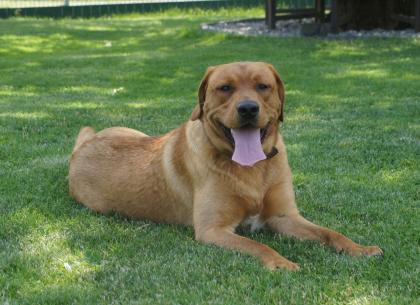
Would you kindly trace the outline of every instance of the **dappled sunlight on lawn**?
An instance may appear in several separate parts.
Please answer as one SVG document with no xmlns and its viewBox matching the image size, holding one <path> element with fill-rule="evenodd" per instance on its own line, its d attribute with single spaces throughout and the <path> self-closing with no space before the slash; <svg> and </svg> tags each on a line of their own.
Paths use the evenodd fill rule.
<svg viewBox="0 0 420 305">
<path fill-rule="evenodd" d="M 61 296 L 57 298 L 61 299 L 69 293 L 73 296 L 77 290 L 81 293 L 92 285 L 86 283 L 86 281 L 91 281 L 94 277 L 99 268 L 99 266 L 89 262 L 82 252 L 71 249 L 66 246 L 66 232 L 59 229 L 49 229 L 46 233 L 41 231 L 35 230 L 20 240 L 19 245 L 20 250 L 14 259 L 20 261 L 24 261 L 23 265 L 28 268 L 33 269 L 35 273 L 29 274 L 29 279 L 21 284 L 20 293 L 22 297 L 29 298 L 37 298 L 37 295 L 47 295 L 57 289 Z M 66 293 L 69 288 L 71 290 Z"/>
<path fill-rule="evenodd" d="M 372 69 L 370 68 L 366 69 L 362 69 L 350 68 L 345 71 L 341 71 L 338 76 L 336 73 L 326 74 L 323 76 L 327 79 L 347 78 L 350 77 L 361 78 L 359 77 L 374 78 L 384 78 L 389 76 L 389 72 L 383 69 Z"/>
<path fill-rule="evenodd" d="M 407 179 L 410 174 L 411 170 L 410 168 L 401 168 L 399 169 L 384 169 L 380 171 L 377 173 L 377 177 L 381 179 L 383 183 L 390 184 L 403 184 Z"/>
<path fill-rule="evenodd" d="M 351 44 L 344 45 L 337 42 L 336 43 L 328 44 L 327 48 L 327 44 L 324 44 L 325 47 L 317 51 L 313 56 L 317 58 L 328 57 L 362 57 L 368 55 L 367 51 L 356 44 L 357 45 L 349 45 Z"/>
<path fill-rule="evenodd" d="M 108 95 L 106 96 L 112 95 L 112 89 L 110 88 L 103 88 L 99 87 L 82 85 L 83 86 L 69 86 L 58 89 L 61 92 L 66 93 L 85 94 L 104 95 Z M 84 103 L 86 108 L 87 107 L 91 107 L 95 103 L 89 102 L 88 103 Z M 72 105 L 68 104 L 64 107 L 72 107 L 70 106 Z"/>
<path fill-rule="evenodd" d="M 42 112 L 3 112 L 1 114 L 0 112 L 0 117 L 6 118 L 21 119 L 34 119 L 47 118 L 51 116 L 48 113 Z"/>
<path fill-rule="evenodd" d="M 380 304 L 381 302 L 381 298 L 376 296 L 374 294 L 370 296 L 368 296 L 364 295 L 355 297 L 350 299 L 348 303 L 344 303 L 346 304 L 351 305 L 373 305 Z"/>
<path fill-rule="evenodd" d="M 300 122 L 308 122 L 313 120 L 320 119 L 319 115 L 318 118 L 311 110 L 311 112 L 303 110 L 302 108 L 299 109 L 295 112 L 297 113 L 289 114 L 287 118 L 287 123 L 283 123 L 286 124 L 296 124 Z"/>
<path fill-rule="evenodd" d="M 95 271 L 95 266 L 89 263 L 84 256 L 83 253 L 79 253 L 66 247 L 66 232 L 59 230 L 52 230 L 48 233 L 40 232 L 32 233 L 23 238 L 20 242 L 21 253 L 25 256 L 29 256 L 36 261 L 39 257 L 42 262 L 42 266 L 38 266 L 39 276 L 44 276 L 49 278 L 51 283 L 71 281 L 85 274 Z M 48 285 L 48 281 L 43 283 Z"/>
<path fill-rule="evenodd" d="M 37 25 L 41 33 L 32 35 L 12 34 L 0 35 L 0 54 L 7 55 L 15 55 L 21 53 L 26 53 L 49 54 L 59 51 L 68 51 L 77 49 L 96 50 L 101 50 L 108 51 L 133 45 L 134 44 L 139 44 L 148 39 L 153 39 L 158 36 L 170 36 L 176 33 L 176 29 L 162 27 L 161 22 L 155 20 L 146 22 L 142 26 L 132 27 L 127 27 L 125 23 L 117 22 L 102 23 L 102 25 L 94 26 L 85 21 L 75 21 L 70 25 L 63 21 L 47 21 L 42 25 Z M 30 28 L 30 24 L 23 22 L 21 26 Z M 148 26 L 156 26 L 156 30 L 151 31 Z M 30 30 L 28 32 L 34 32 Z"/>
<path fill-rule="evenodd" d="M 45 53 L 50 54 L 60 49 L 64 49 L 69 47 L 76 48 L 98 47 L 98 43 L 89 42 L 87 41 L 83 42 L 79 40 L 73 40 L 70 35 L 62 34 L 53 34 L 51 35 L 40 36 L 30 35 L 4 35 L 0 36 L 0 54 L 5 55 L 16 55 L 16 53 Z"/>
<path fill-rule="evenodd" d="M 131 108 L 136 108 L 136 109 L 140 108 L 144 108 L 148 107 L 148 105 L 144 103 L 139 102 L 137 103 L 127 103 L 126 105 Z"/>
<path fill-rule="evenodd" d="M 1 86 L 0 84 L 0 97 L 17 97 L 15 96 L 24 97 L 33 97 L 38 95 L 38 92 L 36 92 L 36 88 L 31 86 L 27 86 L 19 88 L 15 88 L 14 86 Z M 0 103 L 5 103 L 8 101 L 0 99 Z"/>
<path fill-rule="evenodd" d="M 416 81 L 420 82 L 420 77 L 419 73 L 409 72 L 405 73 L 402 77 L 402 79 L 409 81 Z"/>
<path fill-rule="evenodd" d="M 404 39 L 372 39 L 372 41 L 376 41 L 377 43 L 376 47 L 371 46 L 369 39 L 361 39 L 357 40 L 331 40 L 331 42 L 321 42 L 317 51 L 313 55 L 316 59 L 329 58 L 350 58 L 354 60 L 358 60 L 370 55 L 375 54 L 379 56 L 386 54 L 396 53 L 395 54 L 401 53 L 399 58 L 395 60 L 401 60 L 409 52 L 414 51 L 416 47 L 419 43 L 419 39 L 411 39 L 410 41 L 412 46 L 408 47 L 400 42 L 404 42 Z M 387 43 L 387 41 L 392 41 L 392 44 Z"/>
<path fill-rule="evenodd" d="M 86 102 L 76 101 L 78 102 L 58 103 L 50 104 L 47 106 L 53 108 L 58 109 L 95 109 L 102 108 L 106 107 L 104 103 L 96 102 Z"/>
<path fill-rule="evenodd" d="M 219 32 L 219 34 L 204 36 L 200 41 L 195 44 L 190 46 L 190 49 L 193 49 L 197 47 L 205 47 L 214 46 L 222 42 L 227 39 L 228 36 L 225 34 L 220 34 Z"/>
</svg>

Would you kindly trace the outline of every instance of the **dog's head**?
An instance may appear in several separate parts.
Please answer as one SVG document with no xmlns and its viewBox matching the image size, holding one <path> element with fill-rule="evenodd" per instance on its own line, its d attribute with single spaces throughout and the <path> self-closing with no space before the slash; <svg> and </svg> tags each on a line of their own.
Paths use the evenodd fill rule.
<svg viewBox="0 0 420 305">
<path fill-rule="evenodd" d="M 238 62 L 208 68 L 199 88 L 198 97 L 199 103 L 194 110 L 191 116 L 191 120 L 201 119 L 210 141 L 221 151 L 230 154 L 248 154 L 244 151 L 239 151 L 239 147 L 249 147 L 246 149 L 262 149 L 265 154 L 270 154 L 277 140 L 277 131 L 279 123 L 283 121 L 284 91 L 283 84 L 278 74 L 272 65 L 261 62 Z"/>
</svg>

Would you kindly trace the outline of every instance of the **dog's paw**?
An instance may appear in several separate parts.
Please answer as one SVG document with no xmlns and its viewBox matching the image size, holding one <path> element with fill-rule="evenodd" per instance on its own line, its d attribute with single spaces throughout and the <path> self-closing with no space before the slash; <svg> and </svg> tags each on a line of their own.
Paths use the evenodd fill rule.
<svg viewBox="0 0 420 305">
<path fill-rule="evenodd" d="M 280 257 L 275 257 L 267 259 L 264 260 L 263 263 L 266 268 L 272 271 L 279 269 L 285 269 L 291 271 L 295 271 L 299 270 L 299 265 L 290 261 L 283 257 L 279 256 Z"/>
<path fill-rule="evenodd" d="M 383 254 L 383 250 L 377 246 L 364 246 L 358 245 L 358 246 L 350 251 L 349 254 L 353 256 L 360 256 L 364 255 L 369 256 L 382 256 Z"/>
<path fill-rule="evenodd" d="M 383 255 L 383 251 L 377 246 L 365 246 L 358 244 L 344 236 L 338 234 L 337 238 L 334 238 L 331 245 L 335 248 L 337 252 L 347 254 L 351 256 L 379 256 Z"/>
<path fill-rule="evenodd" d="M 338 251 L 340 252 L 344 252 L 349 255 L 352 256 L 382 256 L 383 254 L 383 250 L 377 246 L 364 246 L 356 244 L 355 244 L 350 247 L 344 247 Z"/>
</svg>

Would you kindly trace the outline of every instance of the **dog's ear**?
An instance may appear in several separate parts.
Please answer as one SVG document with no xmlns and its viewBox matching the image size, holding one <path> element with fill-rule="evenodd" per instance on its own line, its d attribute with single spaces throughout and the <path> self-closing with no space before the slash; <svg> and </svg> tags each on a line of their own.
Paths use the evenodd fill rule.
<svg viewBox="0 0 420 305">
<path fill-rule="evenodd" d="M 285 92 L 283 82 L 280 77 L 273 65 L 268 64 L 269 69 L 271 70 L 276 80 L 277 86 L 277 91 L 279 98 L 281 102 L 281 106 L 280 110 L 279 119 L 280 122 L 283 122 L 284 116 L 284 112 L 285 96 Z"/>
<path fill-rule="evenodd" d="M 208 85 L 208 80 L 210 76 L 214 69 L 214 67 L 209 67 L 206 72 L 202 80 L 198 90 L 198 104 L 194 109 L 191 115 L 190 119 L 193 121 L 199 119 L 201 119 L 203 112 L 204 103 L 206 99 L 206 93 Z"/>
</svg>

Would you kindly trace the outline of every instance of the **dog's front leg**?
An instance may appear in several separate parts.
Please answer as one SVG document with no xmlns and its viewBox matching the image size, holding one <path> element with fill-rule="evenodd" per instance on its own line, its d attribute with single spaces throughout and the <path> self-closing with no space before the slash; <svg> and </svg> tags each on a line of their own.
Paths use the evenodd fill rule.
<svg viewBox="0 0 420 305">
<path fill-rule="evenodd" d="M 288 260 L 269 247 L 265 245 L 234 233 L 234 229 L 242 220 L 245 214 L 240 206 L 231 201 L 227 202 L 222 199 L 204 195 L 201 195 L 199 201 L 194 203 L 194 222 L 195 236 L 197 240 L 205 243 L 217 245 L 226 248 L 239 251 L 259 258 L 265 267 L 271 270 L 279 268 L 284 268 L 290 270 L 295 270 L 299 269 L 298 265 Z"/>
<path fill-rule="evenodd" d="M 196 235 L 196 239 L 202 242 L 216 245 L 238 251 L 258 257 L 264 265 L 266 267 L 271 270 L 279 268 L 284 268 L 290 270 L 295 270 L 299 269 L 298 265 L 288 260 L 269 247 L 265 245 L 233 233 L 231 229 L 215 226 L 209 228 L 202 233 Z"/>
<path fill-rule="evenodd" d="M 341 234 L 332 230 L 314 224 L 304 218 L 298 214 L 288 215 L 280 217 L 274 216 L 267 220 L 268 226 L 273 230 L 279 233 L 305 240 L 315 240 L 332 247 L 338 252 L 344 252 L 352 256 L 369 255 L 382 255 L 383 253 L 379 247 L 375 246 L 362 246 L 352 241 L 352 240 Z"/>
<path fill-rule="evenodd" d="M 266 222 L 270 229 L 278 233 L 304 240 L 315 240 L 332 247 L 339 252 L 344 252 L 352 256 L 369 255 L 383 255 L 382 250 L 376 246 L 363 246 L 358 244 L 341 234 L 332 230 L 319 226 L 310 222 L 300 215 L 295 205 L 293 189 L 291 183 L 286 183 L 277 185 L 270 190 L 265 199 L 264 205 Z"/>
</svg>

